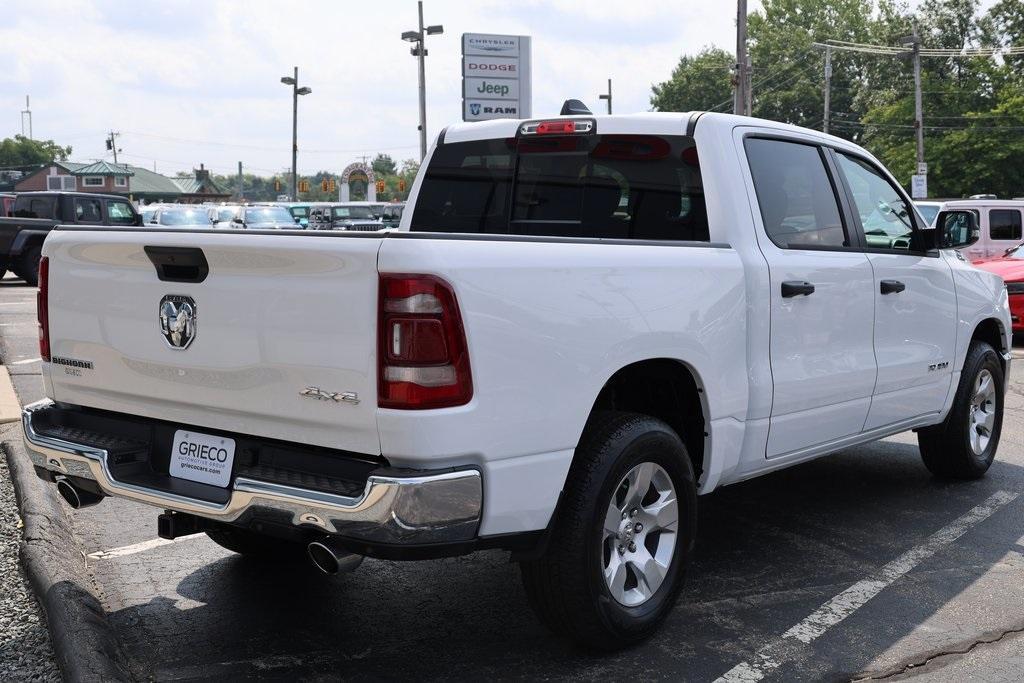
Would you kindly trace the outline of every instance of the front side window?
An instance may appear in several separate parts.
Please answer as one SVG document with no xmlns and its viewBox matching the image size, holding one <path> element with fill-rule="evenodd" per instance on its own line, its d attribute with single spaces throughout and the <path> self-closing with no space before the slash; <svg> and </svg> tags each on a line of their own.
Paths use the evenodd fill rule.
<svg viewBox="0 0 1024 683">
<path fill-rule="evenodd" d="M 795 249 L 846 247 L 850 246 L 839 211 L 839 205 L 819 148 L 813 145 L 769 139 L 749 138 L 745 143 L 747 155 L 765 230 L 769 238 L 779 247 Z"/>
<path fill-rule="evenodd" d="M 989 212 L 989 235 L 992 240 L 1022 240 L 1022 223 L 1020 210 L 1015 209 L 991 209 Z"/>
<path fill-rule="evenodd" d="M 428 165 L 411 221 L 411 231 L 506 234 L 587 238 L 687 241 L 710 241 L 700 168 L 694 140 L 686 136 L 628 135 L 594 135 L 590 136 L 535 136 L 446 144 L 439 147 Z"/>
<path fill-rule="evenodd" d="M 851 189 L 856 210 L 860 218 L 867 246 L 873 248 L 909 250 L 913 228 L 912 210 L 908 203 L 890 182 L 867 161 L 840 152 L 837 157 L 842 171 Z"/>
<path fill-rule="evenodd" d="M 102 222 L 101 207 L 100 200 L 94 199 L 76 198 L 74 203 L 76 218 L 76 222 L 87 223 L 94 223 L 98 224 Z"/>
<path fill-rule="evenodd" d="M 130 206 L 127 202 L 119 201 L 111 201 L 107 203 L 109 223 L 114 224 L 119 224 L 130 225 L 135 223 L 135 216 Z"/>
</svg>

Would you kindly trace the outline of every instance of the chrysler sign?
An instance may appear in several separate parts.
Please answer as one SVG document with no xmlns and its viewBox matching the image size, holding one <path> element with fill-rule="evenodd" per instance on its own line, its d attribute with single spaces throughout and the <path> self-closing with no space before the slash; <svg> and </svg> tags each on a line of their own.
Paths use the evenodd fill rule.
<svg viewBox="0 0 1024 683">
<path fill-rule="evenodd" d="M 463 58 L 463 120 L 476 121 L 498 118 L 528 118 L 532 115 L 530 70 L 531 40 L 529 36 L 518 36 L 483 34 L 463 34 L 462 50 Z"/>
</svg>

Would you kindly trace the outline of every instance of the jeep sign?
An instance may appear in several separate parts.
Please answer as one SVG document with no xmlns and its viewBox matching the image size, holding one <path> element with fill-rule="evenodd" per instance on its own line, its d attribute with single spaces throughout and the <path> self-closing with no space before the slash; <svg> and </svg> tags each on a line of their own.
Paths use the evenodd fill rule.
<svg viewBox="0 0 1024 683">
<path fill-rule="evenodd" d="M 532 115 L 530 69 L 531 40 L 529 36 L 516 36 L 485 34 L 463 34 L 463 120 L 476 121 L 498 118 L 528 118 Z"/>
</svg>

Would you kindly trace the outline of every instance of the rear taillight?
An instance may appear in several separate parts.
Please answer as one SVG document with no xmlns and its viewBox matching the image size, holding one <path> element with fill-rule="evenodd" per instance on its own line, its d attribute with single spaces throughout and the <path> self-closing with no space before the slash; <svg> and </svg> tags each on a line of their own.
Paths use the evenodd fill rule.
<svg viewBox="0 0 1024 683">
<path fill-rule="evenodd" d="M 449 284 L 432 275 L 382 274 L 379 281 L 378 342 L 378 405 L 383 408 L 418 409 L 450 407 L 468 403 L 472 396 L 472 384 L 466 338 L 455 294 Z"/>
<path fill-rule="evenodd" d="M 39 347 L 41 359 L 45 362 L 49 362 L 51 358 L 50 351 L 50 341 L 48 319 L 48 257 L 43 256 L 39 261 L 37 303 L 37 315 L 39 330 Z"/>
</svg>

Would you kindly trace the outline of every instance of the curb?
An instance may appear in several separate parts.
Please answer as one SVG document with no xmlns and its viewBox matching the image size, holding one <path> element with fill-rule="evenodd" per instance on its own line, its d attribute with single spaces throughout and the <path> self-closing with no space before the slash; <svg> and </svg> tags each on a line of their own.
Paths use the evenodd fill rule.
<svg viewBox="0 0 1024 683">
<path fill-rule="evenodd" d="M 21 560 L 27 577 L 46 614 L 46 621 L 59 668 L 67 681 L 131 681 L 127 660 L 102 606 L 89 587 L 91 583 L 82 554 L 61 504 L 54 495 L 36 475 L 24 450 L 16 441 L 6 441 L 3 445 L 20 514 L 24 524 L 24 536 L 20 545 Z"/>
</svg>

